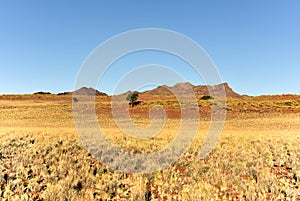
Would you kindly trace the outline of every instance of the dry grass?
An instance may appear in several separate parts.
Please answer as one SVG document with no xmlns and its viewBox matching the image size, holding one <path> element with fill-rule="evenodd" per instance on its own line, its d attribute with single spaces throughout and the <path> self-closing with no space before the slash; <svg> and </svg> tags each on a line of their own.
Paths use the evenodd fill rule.
<svg viewBox="0 0 300 201">
<path fill-rule="evenodd" d="M 127 173 L 114 172 L 103 165 L 86 151 L 79 140 L 73 123 L 70 97 L 58 97 L 50 95 L 42 96 L 19 96 L 0 97 L 0 194 L 1 200 L 300 200 L 300 114 L 296 112 L 300 109 L 300 100 L 294 97 L 274 100 L 266 98 L 249 98 L 229 100 L 227 105 L 228 117 L 221 138 L 212 154 L 204 160 L 198 159 L 198 153 L 209 126 L 209 110 L 202 110 L 205 118 L 200 123 L 196 139 L 188 151 L 176 162 L 169 167 L 151 174 L 140 175 Z M 175 116 L 167 120 L 164 130 L 157 136 L 150 140 L 140 140 L 127 136 L 118 129 L 108 113 L 109 99 L 104 98 L 99 100 L 96 108 L 107 113 L 98 114 L 99 121 L 105 133 L 110 141 L 123 149 L 139 153 L 159 150 L 168 144 L 176 133 L 179 125 L 179 119 Z M 147 116 L 141 116 L 141 112 L 158 103 L 148 97 L 144 97 L 144 104 L 131 110 L 135 123 L 145 127 L 149 122 Z M 161 104 L 166 107 L 172 105 L 169 115 L 176 110 L 178 105 L 173 99 L 162 98 Z M 199 105 L 204 108 L 211 106 L 209 101 L 199 101 Z"/>
</svg>

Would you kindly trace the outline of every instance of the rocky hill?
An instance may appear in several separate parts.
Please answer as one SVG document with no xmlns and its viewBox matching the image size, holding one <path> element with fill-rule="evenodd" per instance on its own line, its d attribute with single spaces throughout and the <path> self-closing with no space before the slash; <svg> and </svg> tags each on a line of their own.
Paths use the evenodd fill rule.
<svg viewBox="0 0 300 201">
<path fill-rule="evenodd" d="M 242 97 L 242 96 L 234 91 L 228 84 L 229 83 L 224 83 L 217 85 L 212 86 L 202 85 L 195 86 L 188 82 L 185 83 L 178 83 L 171 87 L 165 85 L 159 86 L 157 88 L 143 92 L 144 93 L 154 95 L 170 95 L 173 93 L 172 92 L 180 94 L 184 94 L 189 92 L 189 89 L 193 89 L 195 93 L 196 94 L 205 96 L 210 95 L 209 92 L 210 91 L 215 95 L 220 94 L 223 86 L 227 97 L 231 97 L 236 98 Z"/>
<path fill-rule="evenodd" d="M 65 92 L 57 94 L 59 95 L 70 95 L 74 93 L 77 95 L 86 95 L 90 96 L 94 95 L 99 96 L 107 96 L 107 94 L 103 92 L 101 92 L 97 90 L 90 87 L 91 88 L 83 87 L 79 89 L 74 91 L 75 92 Z"/>
</svg>

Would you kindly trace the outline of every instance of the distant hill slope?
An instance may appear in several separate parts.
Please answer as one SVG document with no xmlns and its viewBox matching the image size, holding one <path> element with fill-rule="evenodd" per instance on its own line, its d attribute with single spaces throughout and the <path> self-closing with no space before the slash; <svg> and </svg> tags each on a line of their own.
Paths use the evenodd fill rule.
<svg viewBox="0 0 300 201">
<path fill-rule="evenodd" d="M 83 95 L 94 96 L 92 95 L 101 96 L 109 96 L 106 93 L 102 92 L 99 91 L 90 87 L 91 88 L 83 87 L 79 89 L 74 91 L 75 92 L 65 92 L 57 94 L 59 95 L 70 95 L 74 93 L 77 95 Z"/>
<path fill-rule="evenodd" d="M 78 95 L 90 95 L 103 96 L 107 96 L 107 94 L 103 92 L 101 92 L 97 90 L 92 88 L 83 87 L 73 92 L 74 93 Z"/>
<path fill-rule="evenodd" d="M 236 98 L 242 97 L 242 96 L 234 91 L 233 90 L 228 84 L 229 83 L 223 83 L 218 85 L 210 86 L 203 85 L 195 86 L 188 82 L 185 83 L 178 83 L 171 87 L 165 85 L 161 86 L 158 86 L 157 88 L 143 92 L 143 93 L 153 95 L 171 95 L 172 93 L 171 91 L 181 94 L 188 93 L 188 91 L 191 87 L 194 90 L 195 94 L 200 95 L 207 96 L 205 95 L 210 95 L 209 92 L 210 91 L 214 94 L 219 94 L 223 86 L 227 97 L 231 97 Z"/>
</svg>

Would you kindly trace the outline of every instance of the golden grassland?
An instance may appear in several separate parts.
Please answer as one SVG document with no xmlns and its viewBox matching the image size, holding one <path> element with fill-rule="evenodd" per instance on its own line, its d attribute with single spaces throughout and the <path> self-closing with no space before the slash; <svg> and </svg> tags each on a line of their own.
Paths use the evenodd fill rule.
<svg viewBox="0 0 300 201">
<path fill-rule="evenodd" d="M 213 152 L 204 161 L 198 158 L 199 151 L 210 124 L 210 111 L 211 101 L 199 100 L 201 119 L 196 138 L 187 152 L 178 160 L 165 169 L 149 174 L 137 174 L 117 172 L 112 171 L 86 151 L 80 141 L 75 128 L 72 116 L 72 96 L 42 95 L 7 95 L 0 97 L 0 200 L 300 200 L 300 100 L 299 96 L 257 97 L 246 97 L 238 99 L 228 99 L 226 109 L 227 117 L 222 134 Z M 110 97 L 97 97 L 96 107 L 98 120 L 104 133 L 111 142 L 125 150 L 135 153 L 153 152 L 161 149 L 170 143 L 176 134 L 180 124 L 180 115 L 179 104 L 171 97 L 159 97 L 141 96 L 142 104 L 130 109 L 135 124 L 145 126 L 149 124 L 148 112 L 151 107 L 160 104 L 165 108 L 168 115 L 164 129 L 156 136 L 148 140 L 136 139 L 128 136 L 117 128 L 110 114 Z"/>
</svg>

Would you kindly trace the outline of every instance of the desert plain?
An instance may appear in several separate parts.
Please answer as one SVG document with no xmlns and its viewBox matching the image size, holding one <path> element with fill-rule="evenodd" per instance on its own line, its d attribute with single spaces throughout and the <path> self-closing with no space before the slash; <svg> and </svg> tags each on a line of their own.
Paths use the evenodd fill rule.
<svg viewBox="0 0 300 201">
<path fill-rule="evenodd" d="M 197 97 L 201 118 L 195 139 L 187 151 L 176 161 L 165 168 L 152 173 L 140 174 L 113 171 L 87 151 L 80 140 L 74 123 L 72 109 L 72 95 L 68 94 L 59 95 L 50 94 L 0 95 L 0 197 L 2 201 L 17 200 L 152 200 L 285 200 L 300 200 L 300 96 L 294 95 L 252 96 L 228 97 L 226 104 L 226 119 L 223 130 L 214 150 L 204 159 L 200 159 L 198 155 L 211 121 L 211 108 L 212 100 L 201 100 L 201 96 Z M 111 96 L 96 96 L 95 108 L 98 121 L 109 141 L 115 145 L 129 152 L 136 153 L 144 153 L 157 151 L 168 145 L 175 136 L 180 124 L 180 110 L 178 102 L 171 95 L 162 95 L 140 94 L 139 99 L 143 103 L 134 107 L 128 107 L 133 123 L 144 128 L 150 123 L 149 110 L 154 106 L 159 105 L 165 109 L 167 117 L 163 130 L 157 135 L 150 139 L 136 139 L 127 135 L 118 129 L 111 114 Z"/>
</svg>

